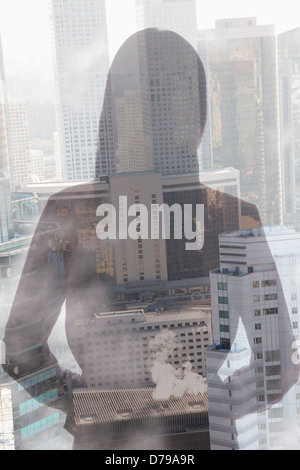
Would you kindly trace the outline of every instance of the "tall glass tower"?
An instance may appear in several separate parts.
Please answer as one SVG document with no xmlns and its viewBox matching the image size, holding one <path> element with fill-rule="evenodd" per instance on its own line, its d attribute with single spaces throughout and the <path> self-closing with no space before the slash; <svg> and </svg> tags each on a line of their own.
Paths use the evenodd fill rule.
<svg viewBox="0 0 300 470">
<path fill-rule="evenodd" d="M 49 6 L 53 48 L 57 119 L 63 178 L 70 180 L 84 180 L 93 179 L 95 174 L 95 161 L 98 139 L 98 126 L 109 63 L 105 0 L 51 0 Z"/>
<path fill-rule="evenodd" d="M 209 67 L 209 90 L 212 125 L 212 137 L 214 168 L 234 167 L 240 171 L 241 183 L 241 197 L 257 206 L 263 223 L 271 226 L 282 223 L 282 191 L 280 161 L 280 135 L 276 36 L 274 26 L 258 26 L 255 17 L 219 20 L 216 23 L 216 28 L 206 32 Z"/>
</svg>

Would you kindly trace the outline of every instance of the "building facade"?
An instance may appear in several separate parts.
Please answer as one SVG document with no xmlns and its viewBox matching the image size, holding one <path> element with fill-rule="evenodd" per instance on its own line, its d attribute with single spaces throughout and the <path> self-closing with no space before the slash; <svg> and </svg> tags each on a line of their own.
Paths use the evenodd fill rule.
<svg viewBox="0 0 300 470">
<path fill-rule="evenodd" d="M 78 320 L 71 326 L 70 337 L 70 347 L 75 357 L 80 357 L 80 366 L 88 387 L 109 388 L 117 388 L 137 386 L 153 385 L 157 382 L 152 368 L 171 364 L 179 377 L 183 377 L 185 364 L 190 362 L 193 372 L 197 374 L 206 375 L 205 362 L 205 350 L 211 342 L 210 316 L 208 312 L 202 312 L 199 307 L 186 308 L 182 310 L 148 313 L 141 309 L 132 311 L 116 312 L 105 312 L 97 314 L 92 318 L 85 320 Z M 162 362 L 161 356 L 168 353 Z M 169 388 L 172 384 L 166 381 L 166 384 Z M 166 378 L 162 377 L 158 379 L 163 382 Z"/>
<path fill-rule="evenodd" d="M 62 164 L 63 177 L 69 180 L 84 180 L 93 179 L 95 175 L 95 161 L 98 143 L 98 129 L 109 62 L 105 4 L 104 0 L 70 1 L 53 0 L 50 4 L 50 17 L 54 63 L 54 75 L 56 104 L 57 126 Z"/>
<path fill-rule="evenodd" d="M 100 390 L 82 389 L 74 391 L 74 426 L 72 430 L 76 436 L 74 448 L 77 450 L 122 449 L 126 448 L 144 450 L 167 450 L 171 451 L 186 450 L 209 450 L 209 433 L 208 429 L 207 396 L 200 393 L 193 395 L 185 394 L 181 397 L 173 397 L 167 401 L 158 401 L 153 398 L 153 387 L 113 390 Z M 105 407 L 101 406 L 105 402 Z"/>
<path fill-rule="evenodd" d="M 0 143 L 0 170 L 9 174 L 10 170 L 9 158 L 8 153 L 7 130 L 7 106 L 6 85 L 6 81 L 4 63 L 2 49 L 1 35 L 0 37 Z"/>
<path fill-rule="evenodd" d="M 0 172 L 0 243 L 8 242 L 14 236 L 14 232 L 12 212 L 11 192 L 10 183 L 10 179 L 7 173 Z"/>
<path fill-rule="evenodd" d="M 209 88 L 214 169 L 230 166 L 240 171 L 241 197 L 257 206 L 264 225 L 276 225 L 282 223 L 282 189 L 280 159 L 280 137 L 277 58 L 277 40 L 273 26 L 258 26 L 255 18 L 237 18 L 216 21 L 215 29 L 204 32 L 198 47 L 207 48 L 209 67 Z"/>
<path fill-rule="evenodd" d="M 9 146 L 11 170 L 11 176 L 14 190 L 20 188 L 30 181 L 31 176 L 30 153 L 30 146 L 29 129 L 27 107 L 27 103 L 23 100 L 11 97 L 8 97 L 8 126 Z"/>
<path fill-rule="evenodd" d="M 220 269 L 211 272 L 212 315 L 214 346 L 207 351 L 207 370 L 211 437 L 212 449 L 289 449 L 299 444 L 299 373 L 295 357 L 299 336 L 299 278 L 298 274 L 299 252 L 299 234 L 295 230 L 281 227 L 264 230 L 258 229 L 237 232 L 220 236 Z"/>
<path fill-rule="evenodd" d="M 300 77 L 300 57 L 298 53 L 298 46 L 300 39 L 300 28 L 280 34 L 278 37 L 278 53 L 279 85 L 281 137 L 282 170 L 283 186 L 283 207 L 285 219 L 285 223 L 290 223 L 299 212 L 299 178 L 300 144 L 298 135 L 300 103 L 298 90 Z"/>
</svg>

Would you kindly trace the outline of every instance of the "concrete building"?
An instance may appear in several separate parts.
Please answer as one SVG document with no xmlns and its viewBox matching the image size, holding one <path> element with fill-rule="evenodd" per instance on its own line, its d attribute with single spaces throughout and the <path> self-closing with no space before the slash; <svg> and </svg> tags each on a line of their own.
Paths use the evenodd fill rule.
<svg viewBox="0 0 300 470">
<path fill-rule="evenodd" d="M 299 233 L 292 229 L 281 227 L 269 229 L 256 229 L 220 235 L 220 269 L 211 273 L 212 318 L 214 345 L 207 352 L 207 367 L 210 425 L 212 449 L 289 449 L 299 446 L 299 372 L 295 358 L 299 336 Z"/>
<path fill-rule="evenodd" d="M 277 40 L 273 26 L 258 25 L 255 17 L 224 19 L 216 21 L 215 29 L 202 32 L 202 39 L 198 43 L 199 50 L 207 50 L 208 56 L 209 81 L 208 85 L 210 100 L 211 121 L 214 169 L 230 166 L 240 171 L 241 197 L 257 206 L 264 226 L 282 224 L 282 182 L 281 177 L 279 107 L 277 58 Z"/>
<path fill-rule="evenodd" d="M 92 318 L 85 320 L 79 320 L 70 326 L 70 347 L 75 357 L 79 357 L 81 361 L 80 365 L 87 387 L 114 388 L 151 385 L 156 384 L 154 367 L 164 369 L 165 364 L 170 364 L 174 370 L 182 379 L 187 362 L 191 365 L 193 372 L 205 376 L 205 350 L 211 342 L 210 313 L 195 306 L 173 311 L 153 312 L 146 312 L 142 309 L 122 312 L 105 312 L 97 314 Z M 161 382 L 159 386 L 172 386 L 165 377 L 160 377 Z"/>
<path fill-rule="evenodd" d="M 181 397 L 172 397 L 166 401 L 158 401 L 153 398 L 154 388 L 143 388 L 125 389 L 115 390 L 83 389 L 75 390 L 73 394 L 74 406 L 74 422 L 69 424 L 69 429 L 75 436 L 75 442 L 74 449 L 79 450 L 94 450 L 99 449 L 122 450 L 126 449 L 151 450 L 209 450 L 209 434 L 208 427 L 207 398 L 206 394 L 185 394 Z"/>
<path fill-rule="evenodd" d="M 58 0 L 52 0 L 50 4 L 50 18 L 53 47 L 55 92 L 57 121 L 63 177 L 68 180 L 86 180 L 93 179 L 95 175 L 95 162 L 98 140 L 99 117 L 101 113 L 105 85 L 109 64 L 105 2 L 104 0 L 77 0 L 65 2 Z"/>
<path fill-rule="evenodd" d="M 113 285 L 122 286 L 131 285 L 140 282 L 157 283 L 157 289 L 161 289 L 161 283 L 202 277 L 207 278 L 210 270 L 218 266 L 218 235 L 224 231 L 231 231 L 244 226 L 253 227 L 258 223 L 250 214 L 245 218 L 241 217 L 241 202 L 239 198 L 239 172 L 230 168 L 210 172 L 170 175 L 164 175 L 154 172 L 116 174 L 111 177 L 85 185 L 81 191 L 79 186 L 68 184 L 55 184 L 27 185 L 28 191 L 35 191 L 38 195 L 41 209 L 53 193 L 60 192 L 50 202 L 55 208 L 55 221 L 63 226 L 70 215 L 74 213 L 77 228 L 74 245 L 88 248 L 91 263 L 95 264 L 95 274 L 110 279 Z M 96 215 L 98 207 L 108 203 L 115 208 L 117 221 L 119 218 L 119 196 L 127 198 L 127 210 L 134 204 L 147 207 L 149 218 L 149 235 L 151 226 L 150 209 L 152 204 L 167 204 L 170 208 L 175 204 L 180 205 L 183 214 L 184 204 L 190 204 L 195 208 L 196 204 L 204 204 L 205 208 L 204 212 L 205 228 L 207 235 L 205 239 L 205 251 L 186 251 L 184 233 L 181 239 L 174 239 L 174 222 L 170 223 L 170 239 L 164 240 L 161 235 L 153 238 L 132 240 L 129 236 L 115 240 L 100 240 L 95 229 L 102 218 Z M 65 231 L 65 242 L 74 239 L 74 231 Z M 128 216 L 127 223 L 135 222 Z M 124 224 L 126 219 L 124 212 Z"/>
</svg>

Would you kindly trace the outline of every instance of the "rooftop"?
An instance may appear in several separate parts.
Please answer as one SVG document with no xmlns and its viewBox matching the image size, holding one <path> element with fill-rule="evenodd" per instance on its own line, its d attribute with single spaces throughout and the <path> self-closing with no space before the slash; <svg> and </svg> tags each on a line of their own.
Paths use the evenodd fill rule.
<svg viewBox="0 0 300 470">
<path fill-rule="evenodd" d="M 222 233 L 219 238 L 238 238 L 243 239 L 252 238 L 267 237 L 274 236 L 292 234 L 296 233 L 295 227 L 281 226 L 276 226 L 272 227 L 254 228 L 251 229 L 241 230 L 233 232 Z"/>
<path fill-rule="evenodd" d="M 74 407 L 74 417 L 76 425 L 104 424 L 124 420 L 128 421 L 138 419 L 179 415 L 202 413 L 208 413 L 208 399 L 206 394 L 200 394 L 195 395 L 185 393 L 182 397 L 178 398 L 173 396 L 166 401 L 158 401 L 153 398 L 155 387 L 141 388 L 112 390 L 90 389 L 78 389 L 73 391 Z"/>
</svg>

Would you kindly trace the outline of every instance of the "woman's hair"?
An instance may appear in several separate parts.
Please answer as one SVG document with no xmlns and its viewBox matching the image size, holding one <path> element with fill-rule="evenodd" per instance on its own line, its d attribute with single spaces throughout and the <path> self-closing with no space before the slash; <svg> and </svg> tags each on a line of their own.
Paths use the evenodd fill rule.
<svg viewBox="0 0 300 470">
<path fill-rule="evenodd" d="M 159 99 L 163 98 L 160 105 L 168 109 L 168 121 L 172 123 L 173 139 L 181 133 L 183 128 L 188 126 L 188 137 L 185 137 L 187 144 L 199 148 L 206 121 L 207 113 L 206 79 L 203 65 L 195 49 L 183 38 L 174 32 L 150 28 L 138 32 L 129 37 L 120 48 L 112 63 L 107 81 L 102 112 L 99 127 L 99 143 L 96 164 L 96 176 L 100 175 L 100 156 L 106 158 L 109 169 L 106 174 L 114 173 L 116 161 L 116 151 L 118 138 L 117 131 L 116 100 L 124 97 L 124 93 L 138 90 L 144 98 L 147 97 L 150 116 L 153 111 L 151 104 L 155 100 L 159 90 Z M 149 122 L 152 124 L 155 116 L 151 116 Z"/>
</svg>

